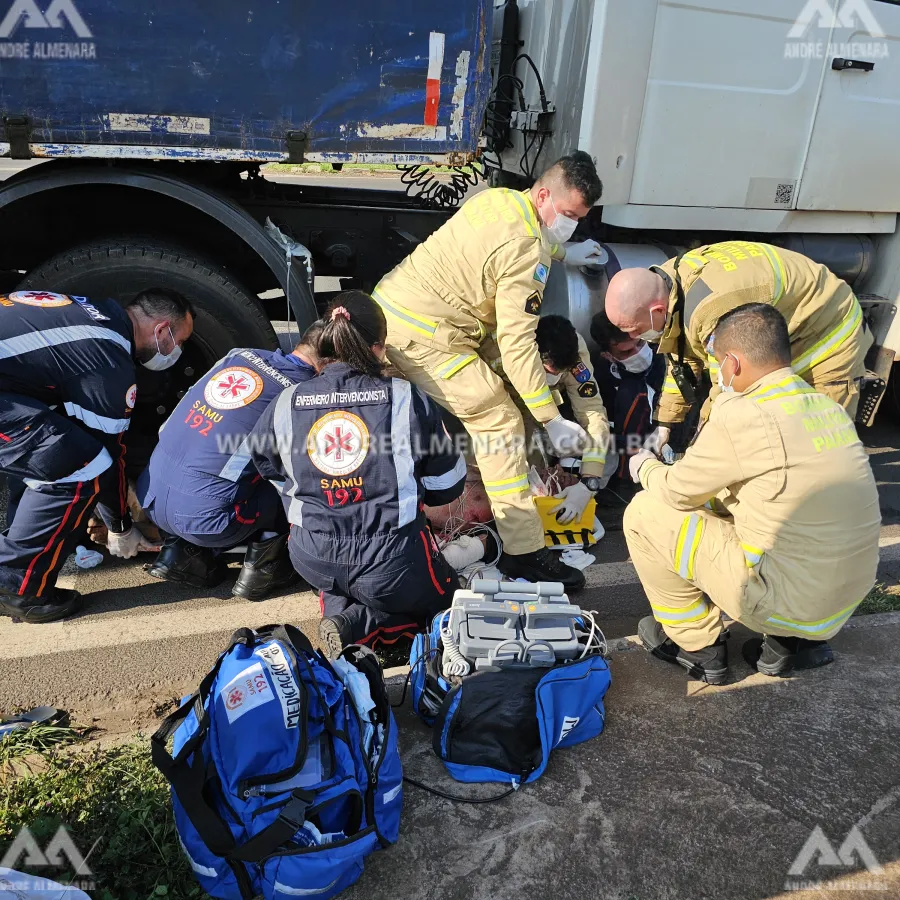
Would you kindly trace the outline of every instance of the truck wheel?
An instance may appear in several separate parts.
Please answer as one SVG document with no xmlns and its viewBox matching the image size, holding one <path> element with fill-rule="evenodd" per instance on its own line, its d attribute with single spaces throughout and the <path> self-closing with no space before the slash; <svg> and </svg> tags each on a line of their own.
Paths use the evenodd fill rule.
<svg viewBox="0 0 900 900">
<path fill-rule="evenodd" d="M 197 311 L 192 338 L 187 343 L 176 367 L 156 374 L 138 365 L 138 399 L 127 441 L 129 472 L 139 472 L 144 467 L 155 444 L 157 432 L 184 392 L 229 350 L 237 346 L 273 349 L 278 346 L 277 336 L 258 299 L 221 266 L 190 249 L 151 238 L 134 237 L 99 239 L 56 255 L 29 272 L 18 288 L 72 293 L 94 299 L 113 298 L 123 303 L 149 287 L 176 289 L 190 299 Z"/>
</svg>

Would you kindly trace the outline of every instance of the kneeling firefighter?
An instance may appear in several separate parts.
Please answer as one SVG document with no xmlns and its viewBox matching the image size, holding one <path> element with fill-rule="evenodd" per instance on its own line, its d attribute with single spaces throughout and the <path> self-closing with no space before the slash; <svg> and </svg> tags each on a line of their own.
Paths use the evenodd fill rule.
<svg viewBox="0 0 900 900">
<path fill-rule="evenodd" d="M 291 527 L 289 549 L 295 569 L 319 592 L 323 614 L 319 635 L 332 657 L 349 643 L 388 644 L 413 635 L 450 604 L 459 580 L 436 546 L 424 516 L 423 504 L 441 506 L 462 495 L 467 470 L 461 454 L 452 452 L 439 408 L 407 380 L 383 376 L 386 320 L 379 306 L 365 293 L 350 290 L 337 296 L 329 307 L 319 345 L 320 375 L 285 392 L 262 415 L 251 439 L 252 456 L 261 475 L 273 481 L 282 482 Z"/>
<path fill-rule="evenodd" d="M 233 590 L 234 596 L 255 601 L 297 580 L 286 550 L 288 525 L 278 488 L 261 479 L 252 464 L 246 440 L 267 406 L 284 390 L 316 376 L 315 344 L 323 324 L 314 322 L 291 354 L 255 349 L 233 349 L 185 394 L 164 426 L 148 466 L 138 482 L 137 498 L 153 522 L 169 535 L 149 573 L 157 578 L 202 587 L 215 586 L 227 576 L 227 568 L 218 553 L 250 541 L 243 566 Z"/>
</svg>

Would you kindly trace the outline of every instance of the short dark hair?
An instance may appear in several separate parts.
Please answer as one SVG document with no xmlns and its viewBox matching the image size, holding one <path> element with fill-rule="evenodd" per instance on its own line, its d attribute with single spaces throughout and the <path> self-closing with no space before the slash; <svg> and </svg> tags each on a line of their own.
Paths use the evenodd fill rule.
<svg viewBox="0 0 900 900">
<path fill-rule="evenodd" d="M 587 206 L 593 206 L 602 196 L 603 186 L 597 172 L 594 160 L 587 152 L 576 150 L 560 158 L 541 175 L 541 181 L 554 170 L 558 169 L 567 188 L 578 191 Z"/>
<path fill-rule="evenodd" d="M 568 319 L 557 315 L 549 315 L 539 320 L 536 330 L 536 339 L 539 352 L 547 356 L 553 367 L 560 371 L 573 368 L 579 363 L 578 335 L 574 327 Z"/>
<path fill-rule="evenodd" d="M 311 348 L 316 349 L 326 323 L 321 319 L 317 319 L 308 327 L 294 348 L 295 350 L 302 346 L 306 346 Z"/>
<path fill-rule="evenodd" d="M 714 331 L 714 353 L 719 354 L 735 350 L 740 350 L 750 363 L 756 365 L 778 364 L 782 366 L 790 366 L 792 362 L 790 340 L 787 324 L 781 313 L 772 305 L 764 303 L 751 303 L 732 310 L 720 317 Z"/>
<path fill-rule="evenodd" d="M 329 304 L 324 316 L 324 327 L 318 341 L 317 352 L 322 366 L 341 361 L 361 373 L 376 377 L 382 373 L 385 364 L 370 350 L 373 344 L 384 344 L 387 333 L 387 324 L 383 311 L 369 294 L 358 290 L 349 290 L 337 294 Z"/>
<path fill-rule="evenodd" d="M 195 319 L 196 313 L 194 306 L 184 295 L 171 289 L 149 288 L 139 293 L 125 304 L 126 308 L 131 308 L 135 307 L 146 316 L 152 318 L 167 318 L 173 321 L 184 320 L 189 313 Z"/>
<path fill-rule="evenodd" d="M 608 351 L 611 345 L 623 343 L 630 340 L 630 336 L 612 323 L 604 312 L 599 312 L 592 319 L 590 329 L 591 337 L 602 351 Z"/>
</svg>

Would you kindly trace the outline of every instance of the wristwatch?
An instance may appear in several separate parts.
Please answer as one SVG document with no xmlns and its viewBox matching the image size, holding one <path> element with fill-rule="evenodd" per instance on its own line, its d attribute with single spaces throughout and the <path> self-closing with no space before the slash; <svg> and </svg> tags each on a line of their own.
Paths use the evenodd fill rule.
<svg viewBox="0 0 900 900">
<path fill-rule="evenodd" d="M 597 477 L 583 477 L 581 481 L 593 494 L 599 491 L 601 487 L 601 480 Z"/>
</svg>

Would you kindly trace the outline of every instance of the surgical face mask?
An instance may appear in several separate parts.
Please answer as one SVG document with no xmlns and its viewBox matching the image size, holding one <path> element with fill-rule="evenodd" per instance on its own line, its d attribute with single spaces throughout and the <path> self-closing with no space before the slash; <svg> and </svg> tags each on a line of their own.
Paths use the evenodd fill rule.
<svg viewBox="0 0 900 900">
<path fill-rule="evenodd" d="M 157 347 L 157 351 L 149 360 L 141 362 L 145 367 L 152 371 L 162 371 L 168 369 L 176 364 L 182 353 L 182 349 L 176 342 L 170 326 L 169 329 L 169 334 L 173 344 L 173 350 L 168 354 L 162 354 L 159 342 L 159 336 L 155 334 L 155 338 Z"/>
<path fill-rule="evenodd" d="M 650 342 L 656 342 L 662 337 L 662 331 L 653 328 L 653 316 L 654 310 L 650 309 L 650 318 L 651 328 L 639 335 L 639 339 Z"/>
<path fill-rule="evenodd" d="M 718 387 L 722 393 L 734 393 L 734 388 L 732 384 L 736 373 L 733 373 L 727 385 L 725 384 L 722 372 L 722 367 L 720 366 L 717 378 Z M 721 365 L 723 366 L 728 357 L 727 354 Z"/>
<path fill-rule="evenodd" d="M 651 365 L 653 361 L 653 353 L 652 348 L 646 344 L 630 357 L 620 362 L 628 372 L 635 374 L 640 374 L 646 371 Z"/>
<path fill-rule="evenodd" d="M 548 386 L 556 386 L 562 378 L 562 373 L 553 373 L 545 372 L 545 375 Z"/>
<path fill-rule="evenodd" d="M 565 243 L 570 239 L 577 226 L 577 221 L 569 218 L 558 213 L 553 200 L 552 195 L 549 196 L 551 205 L 555 214 L 555 218 L 552 225 L 544 226 L 548 236 L 554 243 Z"/>
</svg>

